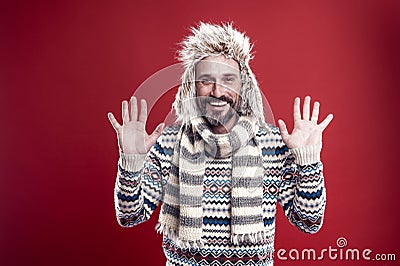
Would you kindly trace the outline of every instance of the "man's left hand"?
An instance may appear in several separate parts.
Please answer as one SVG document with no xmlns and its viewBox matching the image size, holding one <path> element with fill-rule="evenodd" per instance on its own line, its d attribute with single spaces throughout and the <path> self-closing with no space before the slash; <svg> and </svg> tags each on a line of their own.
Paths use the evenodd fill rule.
<svg viewBox="0 0 400 266">
<path fill-rule="evenodd" d="M 327 115 L 325 119 L 318 125 L 319 108 L 320 106 L 319 102 L 314 102 L 311 118 L 310 117 L 310 105 L 311 97 L 307 95 L 304 100 L 303 110 L 303 114 L 301 117 L 300 104 L 300 98 L 296 97 L 294 101 L 293 118 L 294 116 L 294 126 L 293 131 L 289 135 L 285 122 L 279 118 L 278 123 L 282 138 L 284 142 L 288 148 L 297 148 L 307 146 L 318 145 L 322 145 L 322 133 L 332 120 L 333 118 L 333 114 Z"/>
</svg>

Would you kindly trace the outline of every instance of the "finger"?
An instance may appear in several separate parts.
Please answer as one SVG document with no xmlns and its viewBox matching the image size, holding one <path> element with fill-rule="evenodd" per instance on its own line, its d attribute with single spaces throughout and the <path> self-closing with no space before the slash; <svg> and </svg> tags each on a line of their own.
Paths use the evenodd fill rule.
<svg viewBox="0 0 400 266">
<path fill-rule="evenodd" d="M 130 106 L 131 108 L 130 113 L 131 117 L 131 121 L 137 121 L 138 115 L 137 101 L 136 97 L 132 96 L 130 102 Z"/>
<path fill-rule="evenodd" d="M 294 121 L 296 121 L 301 120 L 300 105 L 300 98 L 298 97 L 296 97 L 294 101 L 293 112 Z"/>
<path fill-rule="evenodd" d="M 125 99 L 123 102 L 122 100 L 122 116 L 123 124 L 127 123 L 128 121 L 129 123 L 129 116 L 128 107 L 128 103 Z"/>
<path fill-rule="evenodd" d="M 315 101 L 317 102 L 314 102 L 314 104 L 312 114 L 311 121 L 317 123 L 319 114 L 319 109 L 320 105 L 319 102 Z"/>
<path fill-rule="evenodd" d="M 109 111 L 108 116 L 109 120 L 114 129 L 118 132 L 120 130 L 121 126 L 115 118 L 113 114 L 110 112 Z"/>
<path fill-rule="evenodd" d="M 310 104 L 311 98 L 310 96 L 306 96 L 304 100 L 303 109 L 303 119 L 305 120 L 309 120 L 310 118 Z"/>
<path fill-rule="evenodd" d="M 152 135 L 156 135 L 157 137 L 161 134 L 163 129 L 164 129 L 165 125 L 165 123 L 160 123 L 153 132 Z"/>
<path fill-rule="evenodd" d="M 145 99 L 142 99 L 141 101 L 141 105 L 139 117 L 139 121 L 145 123 L 147 119 L 147 103 Z"/>
<path fill-rule="evenodd" d="M 283 120 L 279 119 L 278 122 L 279 129 L 281 133 L 282 138 L 285 139 L 286 139 L 287 135 L 288 137 L 289 135 L 285 122 Z"/>
<path fill-rule="evenodd" d="M 323 130 L 327 127 L 332 120 L 333 118 L 333 114 L 329 114 L 319 125 L 322 129 Z"/>
<path fill-rule="evenodd" d="M 164 129 L 165 125 L 166 124 L 163 123 L 159 124 L 150 136 L 149 141 L 150 139 L 150 143 L 148 143 L 148 146 L 150 147 L 146 147 L 147 149 L 151 147 L 156 141 L 161 134 L 163 129 Z"/>
</svg>

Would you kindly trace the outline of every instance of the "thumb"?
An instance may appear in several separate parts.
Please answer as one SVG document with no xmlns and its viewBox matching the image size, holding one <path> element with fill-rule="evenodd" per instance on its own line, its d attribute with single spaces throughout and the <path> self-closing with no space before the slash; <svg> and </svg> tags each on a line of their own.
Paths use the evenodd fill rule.
<svg viewBox="0 0 400 266">
<path fill-rule="evenodd" d="M 150 142 L 150 146 L 151 146 L 155 143 L 157 139 L 161 134 L 163 129 L 164 129 L 165 125 L 164 123 L 160 123 L 149 137 Z"/>
<path fill-rule="evenodd" d="M 113 114 L 110 112 L 106 115 L 108 115 L 108 118 L 112 126 L 117 133 L 119 133 L 119 132 L 121 128 L 121 126 L 115 118 Z"/>
<path fill-rule="evenodd" d="M 289 135 L 285 122 L 283 120 L 279 119 L 278 122 L 279 129 L 282 137 L 284 139 L 286 139 Z"/>
</svg>

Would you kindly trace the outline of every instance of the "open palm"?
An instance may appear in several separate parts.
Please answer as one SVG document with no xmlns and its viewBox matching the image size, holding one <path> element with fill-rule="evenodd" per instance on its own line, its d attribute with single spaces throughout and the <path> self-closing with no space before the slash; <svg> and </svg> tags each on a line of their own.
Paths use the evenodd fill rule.
<svg viewBox="0 0 400 266">
<path fill-rule="evenodd" d="M 295 98 L 293 111 L 294 122 L 294 126 L 293 130 L 291 134 L 289 134 L 285 123 L 283 120 L 278 120 L 278 124 L 281 134 L 282 138 L 284 142 L 288 148 L 295 148 L 314 145 L 322 145 L 322 133 L 332 120 L 334 115 L 330 114 L 318 125 L 319 107 L 320 106 L 319 102 L 314 102 L 311 118 L 310 115 L 310 105 L 311 97 L 306 96 L 304 100 L 303 111 L 303 115 L 301 115 L 300 106 L 300 98 L 298 97 Z"/>
<path fill-rule="evenodd" d="M 151 135 L 147 134 L 146 130 L 145 130 L 147 118 L 147 103 L 143 98 L 141 102 L 140 114 L 138 111 L 138 106 L 136 97 L 132 97 L 129 104 L 125 99 L 122 103 L 122 125 L 117 121 L 112 113 L 108 113 L 108 117 L 117 134 L 119 149 L 126 154 L 146 154 L 160 135 L 164 126 L 164 123 L 159 124 Z"/>
</svg>

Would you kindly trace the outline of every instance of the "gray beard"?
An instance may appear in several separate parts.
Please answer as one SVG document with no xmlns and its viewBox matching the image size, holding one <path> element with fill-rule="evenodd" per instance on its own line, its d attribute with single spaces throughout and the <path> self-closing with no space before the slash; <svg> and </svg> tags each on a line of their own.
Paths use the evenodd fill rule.
<svg viewBox="0 0 400 266">
<path fill-rule="evenodd" d="M 230 108 L 228 112 L 224 115 L 220 114 L 223 112 L 215 112 L 207 113 L 207 114 L 203 116 L 208 123 L 212 126 L 221 126 L 226 125 L 229 120 L 233 118 L 237 111 L 232 108 Z"/>
<path fill-rule="evenodd" d="M 223 114 L 223 111 L 215 111 L 207 110 L 207 101 L 211 98 L 209 97 L 201 96 L 203 97 L 198 97 L 196 98 L 196 102 L 198 109 L 198 115 L 202 117 L 207 121 L 210 126 L 223 126 L 227 124 L 227 122 L 231 120 L 234 116 L 239 116 L 237 108 L 234 102 L 230 103 L 230 107 L 226 114 Z"/>
</svg>

